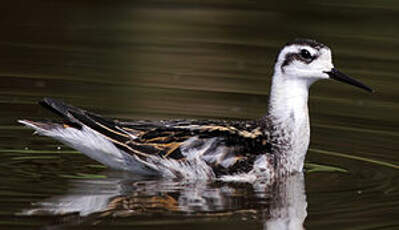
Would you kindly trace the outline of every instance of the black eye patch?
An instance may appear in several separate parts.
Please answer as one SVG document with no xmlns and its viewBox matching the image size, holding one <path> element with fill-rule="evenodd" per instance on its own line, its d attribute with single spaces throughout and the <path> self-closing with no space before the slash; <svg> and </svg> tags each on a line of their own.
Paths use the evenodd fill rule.
<svg viewBox="0 0 399 230">
<path fill-rule="evenodd" d="M 312 56 L 308 49 L 302 49 L 298 52 L 292 53 L 287 53 L 283 62 L 281 66 L 281 69 L 284 73 L 284 67 L 289 65 L 294 61 L 296 60 L 302 62 L 306 64 L 309 64 L 314 60 L 318 58 L 318 55 Z"/>
<path fill-rule="evenodd" d="M 309 60 L 313 58 L 309 51 L 305 49 L 302 49 L 300 52 L 301 57 L 305 59 L 308 59 Z"/>
</svg>

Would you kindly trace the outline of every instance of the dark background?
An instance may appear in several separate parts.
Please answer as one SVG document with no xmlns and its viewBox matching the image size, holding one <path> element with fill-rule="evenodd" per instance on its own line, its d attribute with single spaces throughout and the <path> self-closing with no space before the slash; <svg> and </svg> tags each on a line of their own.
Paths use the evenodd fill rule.
<svg viewBox="0 0 399 230">
<path fill-rule="evenodd" d="M 253 119 L 262 116 L 265 112 L 275 55 L 286 42 L 298 37 L 315 39 L 326 44 L 332 49 L 335 65 L 340 70 L 362 81 L 377 91 L 372 95 L 340 83 L 329 81 L 318 82 L 312 87 L 310 101 L 312 131 L 311 148 L 306 161 L 335 166 L 349 170 L 349 175 L 342 177 L 338 173 L 316 174 L 307 177 L 308 210 L 307 229 L 350 229 L 393 228 L 398 227 L 398 217 L 399 105 L 399 4 L 395 1 L 255 1 L 195 1 L 191 0 L 173 1 L 10 1 L 1 3 L 0 28 L 0 146 L 2 162 L 0 203 L 3 220 L 0 225 L 20 227 L 21 222 L 14 220 L 14 213 L 40 198 L 62 193 L 68 180 L 59 176 L 91 171 L 85 165 L 95 163 L 81 155 L 57 151 L 57 146 L 70 151 L 55 141 L 31 135 L 31 131 L 16 124 L 16 119 L 51 119 L 56 118 L 36 104 L 45 96 L 54 97 L 107 116 L 125 119 L 170 119 L 174 118 L 219 119 Z"/>
</svg>

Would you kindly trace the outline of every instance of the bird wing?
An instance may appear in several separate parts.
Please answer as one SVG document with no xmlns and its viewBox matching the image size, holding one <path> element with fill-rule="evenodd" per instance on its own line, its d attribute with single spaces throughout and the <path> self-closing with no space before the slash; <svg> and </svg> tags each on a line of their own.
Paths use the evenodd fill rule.
<svg viewBox="0 0 399 230">
<path fill-rule="evenodd" d="M 219 171 L 233 171 L 245 168 L 250 168 L 256 156 L 262 153 L 270 152 L 271 147 L 269 134 L 264 131 L 256 122 L 209 121 L 183 120 L 155 121 L 146 121 L 124 122 L 108 119 L 96 114 L 74 107 L 53 99 L 45 98 L 40 104 L 53 111 L 65 118 L 65 125 L 78 128 L 83 125 L 87 126 L 96 131 L 114 144 L 115 146 L 129 154 L 135 155 L 144 160 L 148 157 L 158 157 L 166 159 L 185 160 L 195 157 L 200 157 L 215 168 L 219 168 Z"/>
<path fill-rule="evenodd" d="M 128 135 L 123 144 L 126 151 L 131 154 L 151 154 L 165 159 L 186 160 L 192 158 L 199 157 L 204 160 L 220 173 L 229 173 L 241 171 L 249 171 L 252 167 L 254 161 L 259 154 L 270 152 L 269 135 L 263 132 L 261 128 L 254 123 L 221 121 L 189 121 L 176 120 L 172 121 L 164 121 L 156 122 L 140 121 L 132 123 L 128 123 L 114 122 L 114 126 L 108 128 L 119 131 L 119 138 L 123 135 Z"/>
</svg>

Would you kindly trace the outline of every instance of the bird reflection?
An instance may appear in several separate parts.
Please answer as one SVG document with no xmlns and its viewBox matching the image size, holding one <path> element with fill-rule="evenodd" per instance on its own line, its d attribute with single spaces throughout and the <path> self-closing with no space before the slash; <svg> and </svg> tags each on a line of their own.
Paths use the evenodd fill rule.
<svg viewBox="0 0 399 230">
<path fill-rule="evenodd" d="M 196 181 L 151 180 L 139 178 L 133 178 L 130 174 L 112 172 L 107 175 L 107 179 L 97 179 L 73 180 L 70 190 L 64 195 L 53 197 L 34 205 L 31 209 L 23 211 L 23 215 L 56 215 L 65 219 L 57 222 L 58 226 L 51 225 L 51 229 L 60 229 L 66 225 L 74 225 L 84 223 L 97 223 L 108 218 L 119 218 L 123 217 L 160 215 L 176 217 L 182 216 L 186 217 L 229 218 L 240 218 L 245 221 L 249 219 L 262 222 L 264 230 L 303 229 L 303 223 L 307 214 L 306 209 L 307 205 L 304 184 L 304 174 L 291 175 L 271 184 L 228 183 L 220 182 Z"/>
</svg>

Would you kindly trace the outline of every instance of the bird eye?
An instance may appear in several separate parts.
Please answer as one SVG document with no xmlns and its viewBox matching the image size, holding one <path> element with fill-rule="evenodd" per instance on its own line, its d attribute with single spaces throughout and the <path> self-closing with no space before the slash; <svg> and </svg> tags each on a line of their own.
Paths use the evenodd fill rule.
<svg viewBox="0 0 399 230">
<path fill-rule="evenodd" d="M 312 57 L 312 56 L 308 50 L 304 49 L 302 49 L 300 53 L 301 57 L 303 57 L 305 59 L 311 59 Z"/>
</svg>

